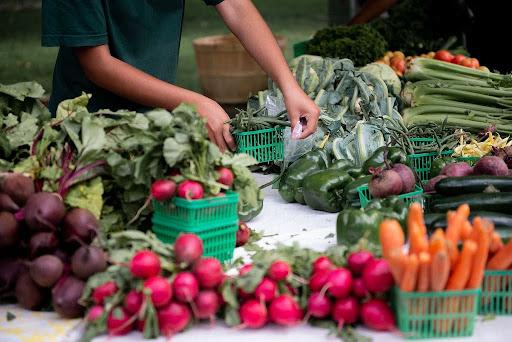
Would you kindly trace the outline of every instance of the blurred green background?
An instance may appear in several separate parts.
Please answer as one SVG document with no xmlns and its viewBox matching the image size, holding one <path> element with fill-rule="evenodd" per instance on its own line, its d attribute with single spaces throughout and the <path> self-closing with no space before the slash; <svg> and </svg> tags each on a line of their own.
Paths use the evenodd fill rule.
<svg viewBox="0 0 512 342">
<path fill-rule="evenodd" d="M 21 0 L 13 1 L 1 0 L 0 7 L 0 82 L 6 84 L 22 81 L 35 80 L 42 84 L 45 89 L 50 93 L 53 67 L 57 51 L 57 48 L 43 48 L 40 43 L 41 25 L 40 11 L 39 7 L 40 1 Z M 292 56 L 292 44 L 307 39 L 317 30 L 328 25 L 328 0 L 253 0 L 275 34 L 285 36 L 288 40 L 286 56 L 289 60 Z M 200 91 L 192 41 L 193 39 L 204 36 L 227 33 L 228 31 L 213 7 L 205 6 L 201 0 L 186 0 L 186 6 L 178 72 L 178 84 L 182 86 L 196 91 Z"/>
</svg>

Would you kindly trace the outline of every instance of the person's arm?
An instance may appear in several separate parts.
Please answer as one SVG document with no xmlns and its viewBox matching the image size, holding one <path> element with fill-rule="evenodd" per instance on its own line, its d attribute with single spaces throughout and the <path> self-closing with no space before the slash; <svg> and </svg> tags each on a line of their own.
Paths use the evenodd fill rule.
<svg viewBox="0 0 512 342">
<path fill-rule="evenodd" d="M 349 21 L 348 25 L 352 25 L 365 23 L 370 21 L 379 16 L 390 8 L 396 4 L 397 0 L 368 0 L 363 6 L 359 12 Z"/>
<path fill-rule="evenodd" d="M 246 49 L 262 68 L 276 82 L 283 93 L 287 110 L 293 128 L 301 118 L 305 118 L 307 123 L 303 131 L 302 138 L 306 137 L 315 132 L 320 110 L 310 98 L 305 94 L 297 83 L 290 70 L 278 44 L 273 34 L 253 4 L 251 0 L 225 0 L 216 6 L 218 12 L 226 24 L 230 29 L 239 39 Z"/>
<path fill-rule="evenodd" d="M 229 117 L 218 103 L 202 95 L 168 83 L 160 80 L 112 56 L 107 44 L 98 46 L 75 48 L 75 52 L 84 71 L 89 80 L 98 86 L 126 99 L 150 107 L 172 109 L 184 102 L 196 105 L 199 114 L 207 119 L 207 125 L 210 138 L 215 143 L 224 151 L 228 145 L 231 149 L 235 149 L 235 143 L 229 131 L 229 125 L 225 124 Z"/>
</svg>

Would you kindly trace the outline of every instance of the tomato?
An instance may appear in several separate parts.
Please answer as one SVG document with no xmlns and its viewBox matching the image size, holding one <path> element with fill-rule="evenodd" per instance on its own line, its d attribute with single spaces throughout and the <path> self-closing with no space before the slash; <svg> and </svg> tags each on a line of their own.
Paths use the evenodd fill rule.
<svg viewBox="0 0 512 342">
<path fill-rule="evenodd" d="M 460 65 L 467 67 L 472 68 L 473 66 L 472 58 L 467 58 L 463 60 L 462 61 Z"/>
<path fill-rule="evenodd" d="M 460 65 L 462 61 L 466 59 L 466 56 L 465 56 L 461 54 L 457 54 L 459 55 L 455 55 L 451 61 L 451 63 L 455 64 L 459 64 Z"/>
<path fill-rule="evenodd" d="M 480 67 L 480 63 L 479 63 L 478 59 L 474 58 L 470 58 L 472 64 L 471 65 L 472 68 L 478 68 Z"/>
<path fill-rule="evenodd" d="M 393 51 L 393 57 L 398 57 L 402 59 L 405 59 L 405 56 L 403 52 L 399 51 L 395 51 L 394 53 Z"/>
<path fill-rule="evenodd" d="M 392 57 L 390 61 L 390 66 L 396 71 L 398 71 L 403 74 L 405 71 L 405 60 L 398 57 Z"/>
<path fill-rule="evenodd" d="M 453 56 L 449 51 L 445 50 L 441 50 L 437 51 L 434 58 L 438 60 L 444 61 L 447 62 L 451 62 L 451 61 L 453 58 Z"/>
</svg>

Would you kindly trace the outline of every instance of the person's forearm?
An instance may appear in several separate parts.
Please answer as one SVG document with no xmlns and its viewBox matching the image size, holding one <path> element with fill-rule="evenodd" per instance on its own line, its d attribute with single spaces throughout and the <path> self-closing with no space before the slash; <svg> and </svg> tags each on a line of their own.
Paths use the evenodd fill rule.
<svg viewBox="0 0 512 342">
<path fill-rule="evenodd" d="M 279 46 L 273 34 L 253 4 L 250 0 L 225 0 L 216 7 L 219 13 L 226 24 L 230 29 L 238 38 L 249 53 L 269 76 L 277 83 L 284 93 L 290 88 L 298 87 Z"/>
<path fill-rule="evenodd" d="M 348 24 L 351 25 L 360 24 L 368 22 L 379 16 L 393 6 L 398 0 L 368 0 L 364 5 L 360 11 L 350 20 Z"/>
</svg>

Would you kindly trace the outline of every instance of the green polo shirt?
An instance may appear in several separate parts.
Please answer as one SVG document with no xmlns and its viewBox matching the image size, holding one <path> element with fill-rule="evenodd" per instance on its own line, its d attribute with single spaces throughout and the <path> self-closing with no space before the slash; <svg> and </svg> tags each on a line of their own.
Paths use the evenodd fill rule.
<svg viewBox="0 0 512 342">
<path fill-rule="evenodd" d="M 170 83 L 175 83 L 184 10 L 184 0 L 42 0 L 42 46 L 60 46 L 55 66 L 53 77 L 53 87 L 49 105 L 50 111 L 55 114 L 57 106 L 62 100 L 77 97 L 83 92 L 93 94 L 88 110 L 111 109 L 124 109 L 144 111 L 145 107 L 115 95 L 95 85 L 87 79 L 72 48 L 108 44 L 111 54 L 115 57 L 157 78 Z M 216 5 L 223 0 L 202 0 L 208 5 Z"/>
</svg>

